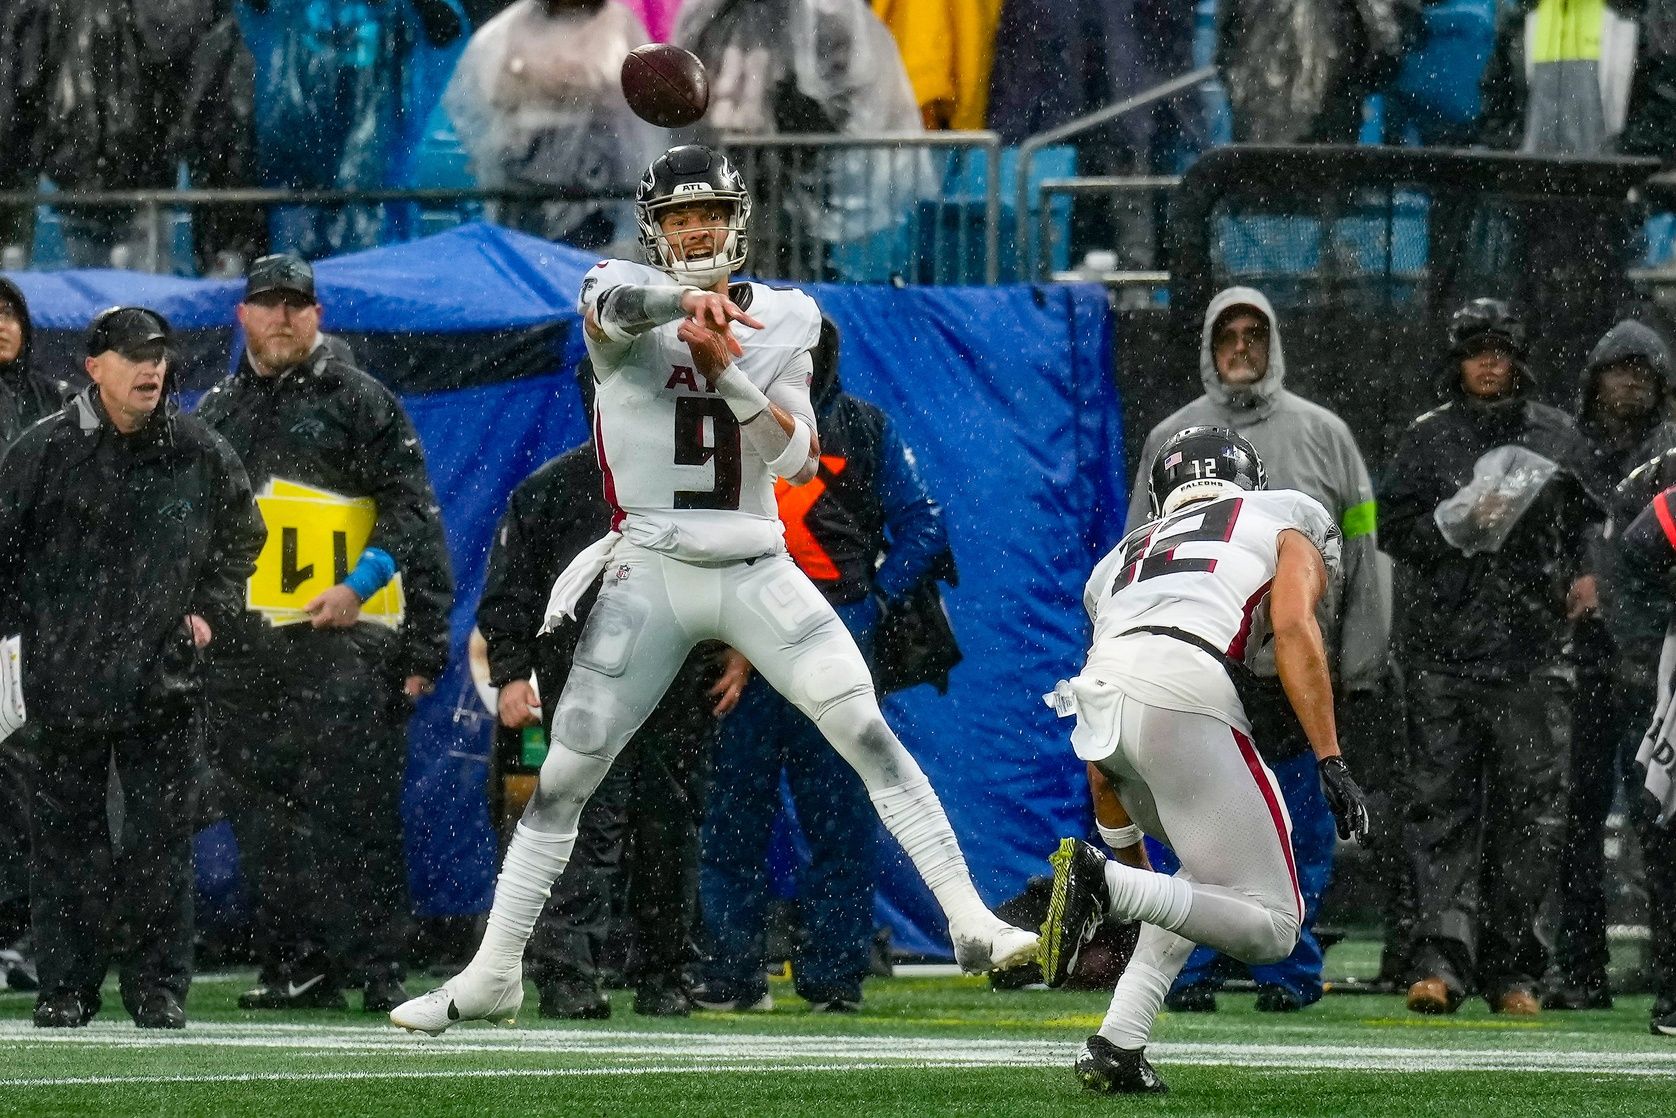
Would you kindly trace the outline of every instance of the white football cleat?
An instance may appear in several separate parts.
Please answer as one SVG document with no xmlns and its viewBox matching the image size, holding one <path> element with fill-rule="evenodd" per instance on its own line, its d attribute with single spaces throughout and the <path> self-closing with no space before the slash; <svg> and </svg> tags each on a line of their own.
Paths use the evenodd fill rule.
<svg viewBox="0 0 1676 1118">
<path fill-rule="evenodd" d="M 1018 928 L 992 917 L 993 923 L 986 927 L 950 929 L 957 962 L 965 973 L 978 974 L 1010 969 L 1036 960 L 1040 936 L 1036 932 Z"/>
<path fill-rule="evenodd" d="M 390 1012 L 391 1023 L 412 1032 L 420 1032 L 435 1037 L 460 1021 L 485 1020 L 504 1025 L 514 1025 L 524 997 L 521 968 L 499 980 L 474 976 L 468 969 L 432 991 L 403 1003 Z"/>
</svg>

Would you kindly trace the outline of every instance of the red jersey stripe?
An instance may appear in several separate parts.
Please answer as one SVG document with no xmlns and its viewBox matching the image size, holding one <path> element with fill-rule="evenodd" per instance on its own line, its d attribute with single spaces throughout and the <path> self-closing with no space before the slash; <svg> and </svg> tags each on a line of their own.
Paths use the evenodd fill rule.
<svg viewBox="0 0 1676 1118">
<path fill-rule="evenodd" d="M 1246 647 L 1254 621 L 1255 611 L 1268 594 L 1272 586 L 1272 579 L 1266 582 L 1248 599 L 1243 608 L 1241 622 L 1238 632 L 1227 650 L 1227 656 L 1236 663 L 1243 662 L 1246 654 Z"/>
<path fill-rule="evenodd" d="M 610 531 L 619 531 L 626 515 L 618 503 L 613 475 L 608 460 L 603 433 L 602 421 L 596 408 L 594 420 L 594 434 L 597 459 L 602 472 L 603 482 L 603 495 L 612 510 Z"/>
</svg>

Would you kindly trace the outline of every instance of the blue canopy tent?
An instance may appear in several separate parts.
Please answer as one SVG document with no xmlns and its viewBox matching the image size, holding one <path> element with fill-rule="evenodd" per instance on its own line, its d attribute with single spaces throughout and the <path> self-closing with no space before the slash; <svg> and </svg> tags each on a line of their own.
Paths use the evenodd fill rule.
<svg viewBox="0 0 1676 1118">
<path fill-rule="evenodd" d="M 1098 287 L 893 288 L 825 286 L 811 291 L 845 337 L 840 375 L 846 388 L 890 412 L 945 510 L 962 582 L 945 597 L 965 655 L 945 696 L 923 686 L 888 698 L 887 714 L 941 793 L 981 891 L 994 904 L 1020 889 L 1059 835 L 1086 829 L 1086 794 L 1081 770 L 1041 695 L 1079 665 L 1086 633 L 1080 590 L 1094 562 L 1120 535 L 1125 508 L 1119 403 L 1112 374 L 1112 315 Z M 400 394 L 420 433 L 443 512 L 457 583 L 452 665 L 413 719 L 404 803 L 411 884 L 421 915 L 469 914 L 485 910 L 492 895 L 496 849 L 485 806 L 485 773 L 493 726 L 468 677 L 465 650 L 495 524 L 514 485 L 543 461 L 587 438 L 573 373 L 584 352 L 574 295 L 594 257 L 495 227 L 474 224 L 423 240 L 322 261 L 316 268 L 326 327 L 349 341 L 366 367 Z M 15 275 L 31 303 L 46 371 L 65 373 L 79 366 L 79 331 L 98 309 L 117 303 L 145 303 L 168 315 L 182 338 L 179 382 L 190 396 L 227 373 L 239 284 L 102 272 Z M 929 894 L 891 843 L 879 889 L 880 914 L 907 950 L 946 955 L 943 923 Z"/>
</svg>

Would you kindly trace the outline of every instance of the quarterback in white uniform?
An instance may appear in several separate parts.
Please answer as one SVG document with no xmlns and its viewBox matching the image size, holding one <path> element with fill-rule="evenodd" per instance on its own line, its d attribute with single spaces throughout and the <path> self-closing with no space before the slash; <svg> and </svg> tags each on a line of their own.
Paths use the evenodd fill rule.
<svg viewBox="0 0 1676 1118">
<path fill-rule="evenodd" d="M 786 553 L 774 492 L 775 476 L 799 485 L 815 474 L 819 447 L 808 389 L 821 314 L 808 295 L 755 283 L 728 285 L 745 256 L 750 197 L 727 158 L 701 146 L 672 148 L 651 165 L 635 197 L 643 245 L 651 266 L 612 259 L 589 271 L 578 297 L 597 379 L 595 436 L 613 530 L 579 556 L 557 581 L 547 612 L 551 625 L 604 573 L 602 590 L 584 628 L 554 716 L 552 749 L 504 860 L 483 942 L 468 968 L 441 987 L 392 1011 L 393 1024 L 435 1035 L 458 1020 L 513 1018 L 523 999 L 521 954 L 552 884 L 568 862 L 583 804 L 664 693 L 695 643 L 717 638 L 741 652 L 772 685 L 804 712 L 863 779 L 882 820 L 906 851 L 947 915 L 957 960 L 970 973 L 1012 966 L 1036 956 L 1037 935 L 1002 922 L 982 904 L 939 801 L 919 767 L 883 719 L 866 664 L 847 628 Z"/>
<path fill-rule="evenodd" d="M 1064 980 L 1081 945 L 1107 917 L 1144 922 L 1136 948 L 1119 982 L 1104 1022 L 1079 1055 L 1075 1069 L 1085 1086 L 1097 1091 L 1156 1092 L 1165 1088 L 1143 1054 L 1154 1019 L 1175 976 L 1198 942 L 1254 964 L 1288 956 L 1296 941 L 1303 908 L 1293 861 L 1289 819 L 1274 777 L 1255 749 L 1237 687 L 1248 657 L 1271 639 L 1282 684 L 1318 759 L 1328 801 L 1344 838 L 1361 836 L 1369 825 L 1362 797 L 1339 753 L 1325 652 L 1315 612 L 1341 548 L 1336 523 L 1313 498 L 1295 491 L 1266 491 L 1260 459 L 1247 441 L 1226 429 L 1197 426 L 1176 434 L 1161 447 L 1151 473 L 1154 517 L 1097 565 L 1084 593 L 1095 634 L 1083 672 L 1049 696 L 1063 714 L 1077 714 L 1071 745 L 1089 769 L 1101 835 L 1118 856 L 1109 860 L 1088 843 L 1066 838 L 1054 856 L 1055 886 L 1043 935 L 1043 969 L 1051 985 Z M 1183 866 L 1174 878 L 1150 871 L 1139 840 L 1145 832 L 1172 848 Z"/>
</svg>

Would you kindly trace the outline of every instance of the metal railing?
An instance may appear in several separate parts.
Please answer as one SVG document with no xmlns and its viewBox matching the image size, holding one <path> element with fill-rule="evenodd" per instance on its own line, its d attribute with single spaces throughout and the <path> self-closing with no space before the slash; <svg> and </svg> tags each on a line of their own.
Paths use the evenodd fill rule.
<svg viewBox="0 0 1676 1118">
<path fill-rule="evenodd" d="M 45 208 L 66 213 L 133 211 L 143 247 L 139 270 L 158 272 L 169 266 L 169 218 L 183 211 L 190 214 L 216 209 L 308 209 L 341 210 L 402 205 L 455 209 L 463 221 L 480 217 L 493 223 L 499 217 L 498 206 L 509 203 L 534 204 L 545 202 L 619 202 L 631 199 L 631 192 L 567 188 L 525 188 L 461 189 L 423 188 L 372 190 L 245 188 L 143 190 L 0 192 L 0 209 Z"/>
<path fill-rule="evenodd" d="M 900 133 L 857 136 L 794 134 L 771 136 L 723 135 L 718 145 L 733 158 L 753 193 L 754 270 L 772 268 L 774 276 L 801 281 L 842 280 L 947 283 L 998 283 L 1001 141 L 993 131 Z"/>
<path fill-rule="evenodd" d="M 1017 261 L 1020 277 L 1032 275 L 1031 262 L 1041 258 L 1033 255 L 1031 239 L 1031 177 L 1037 155 L 1041 150 L 1113 122 L 1126 115 L 1180 95 L 1217 76 L 1216 67 L 1206 65 L 1099 110 L 1030 137 L 1020 146 L 1015 211 Z"/>
<path fill-rule="evenodd" d="M 1170 274 L 1157 266 L 1163 254 L 1156 237 L 1148 237 L 1146 261 L 1129 260 L 1130 267 L 1119 267 L 1115 252 L 1113 267 L 1091 272 L 1087 268 L 1064 271 L 1053 270 L 1047 265 L 1051 257 L 1056 198 L 1102 197 L 1114 199 L 1142 199 L 1149 202 L 1161 194 L 1168 194 L 1181 184 L 1178 176 L 1136 175 L 1132 176 L 1093 176 L 1043 180 L 1038 186 L 1035 249 L 1027 276 L 1047 278 L 1055 282 L 1084 281 L 1100 282 L 1115 288 L 1163 288 L 1168 286 Z M 1144 205 L 1137 205 L 1136 219 L 1150 227 L 1150 216 L 1144 212 Z"/>
<path fill-rule="evenodd" d="M 722 137 L 719 145 L 735 159 L 754 195 L 751 272 L 769 278 L 797 281 L 997 282 L 999 275 L 1000 139 L 991 131 L 858 136 L 802 135 Z M 526 188 L 342 190 L 226 189 L 0 192 L 0 210 L 46 207 L 61 213 L 115 212 L 132 222 L 133 234 L 118 239 L 137 244 L 136 265 L 153 273 L 170 267 L 174 218 L 215 209 L 343 211 L 405 205 L 498 223 L 506 206 L 532 207 L 545 203 L 625 202 L 629 191 Z M 383 220 L 375 244 L 390 240 L 393 223 Z"/>
</svg>

